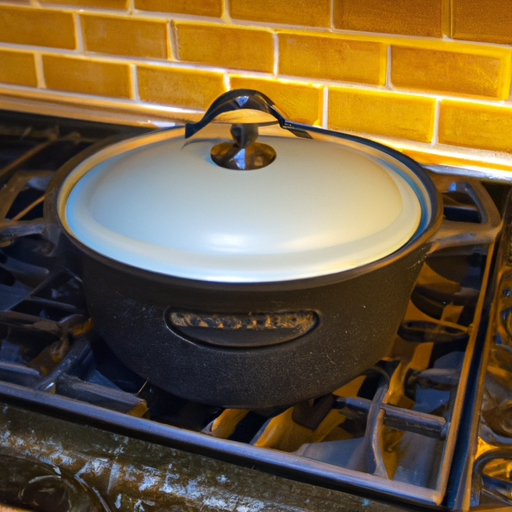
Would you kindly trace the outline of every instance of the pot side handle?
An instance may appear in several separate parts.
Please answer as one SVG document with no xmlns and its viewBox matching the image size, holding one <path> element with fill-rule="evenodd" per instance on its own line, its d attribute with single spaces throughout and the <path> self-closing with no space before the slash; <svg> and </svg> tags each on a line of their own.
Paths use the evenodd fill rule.
<svg viewBox="0 0 512 512">
<path fill-rule="evenodd" d="M 165 316 L 166 325 L 178 335 L 190 341 L 226 349 L 259 348 L 276 345 L 298 339 L 316 328 L 320 322 L 317 312 L 311 311 L 293 311 L 264 313 L 208 314 L 199 312 L 168 310 Z"/>
<path fill-rule="evenodd" d="M 471 222 L 453 221 L 445 219 L 442 222 L 440 227 L 431 240 L 430 253 L 443 249 L 450 248 L 473 245 L 487 245 L 493 242 L 500 230 L 502 221 L 497 208 L 490 196 L 481 183 L 475 180 L 469 179 L 462 182 L 458 181 L 451 184 L 449 190 L 451 192 L 462 192 L 468 194 L 474 202 L 478 209 L 481 220 L 480 223 Z"/>
</svg>

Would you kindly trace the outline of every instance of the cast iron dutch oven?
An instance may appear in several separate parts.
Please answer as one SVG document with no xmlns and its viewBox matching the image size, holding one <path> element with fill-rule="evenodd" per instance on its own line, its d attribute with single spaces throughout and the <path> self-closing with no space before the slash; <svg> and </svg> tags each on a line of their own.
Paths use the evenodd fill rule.
<svg viewBox="0 0 512 512">
<path fill-rule="evenodd" d="M 92 318 L 105 341 L 128 367 L 158 386 L 178 396 L 213 405 L 254 409 L 288 405 L 330 392 L 376 363 L 389 349 L 405 311 L 414 282 L 428 253 L 436 246 L 460 243 L 463 237 L 473 238 L 470 230 L 454 238 L 441 229 L 442 211 L 438 193 L 427 173 L 412 160 L 391 149 L 368 140 L 286 120 L 268 97 L 251 89 L 228 92 L 215 101 L 199 123 L 152 132 L 104 148 L 59 173 L 55 207 L 62 231 L 81 256 L 83 282 Z M 276 122 L 259 124 L 238 119 L 235 123 L 209 123 L 220 114 L 241 109 L 260 110 L 275 117 Z"/>
</svg>

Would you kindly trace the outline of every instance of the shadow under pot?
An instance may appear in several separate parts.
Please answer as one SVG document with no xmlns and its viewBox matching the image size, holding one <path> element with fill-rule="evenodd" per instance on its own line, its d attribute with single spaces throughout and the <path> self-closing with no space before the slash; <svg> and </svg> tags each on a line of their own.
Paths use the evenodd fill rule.
<svg viewBox="0 0 512 512">
<path fill-rule="evenodd" d="M 437 190 L 426 172 L 412 160 L 391 149 L 369 140 L 288 121 L 265 95 L 251 90 L 230 91 L 215 101 L 199 123 L 153 132 L 90 151 L 59 173 L 53 186 L 56 191 L 53 206 L 61 229 L 81 257 L 84 288 L 92 316 L 106 343 L 129 368 L 159 387 L 181 397 L 218 406 L 257 409 L 288 405 L 331 392 L 383 358 L 392 344 L 423 261 L 433 248 L 461 243 L 462 237 L 440 227 L 443 218 Z M 465 226 L 465 237 L 491 237 L 471 224 Z M 488 204 L 484 190 L 476 186 L 480 202 Z"/>
</svg>

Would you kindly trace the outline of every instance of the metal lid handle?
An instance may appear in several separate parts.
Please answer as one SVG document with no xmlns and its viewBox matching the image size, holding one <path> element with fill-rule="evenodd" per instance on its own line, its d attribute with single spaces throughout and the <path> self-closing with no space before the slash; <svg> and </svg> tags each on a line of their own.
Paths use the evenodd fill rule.
<svg viewBox="0 0 512 512">
<path fill-rule="evenodd" d="M 300 124 L 287 120 L 274 104 L 272 100 L 262 93 L 258 91 L 250 89 L 235 89 L 227 92 L 223 94 L 214 101 L 208 109 L 201 120 L 195 123 L 187 123 L 185 127 L 185 138 L 189 138 L 198 132 L 219 115 L 226 112 L 247 109 L 258 110 L 271 115 L 276 119 L 281 127 L 289 130 L 296 135 L 300 137 L 311 138 Z"/>
</svg>

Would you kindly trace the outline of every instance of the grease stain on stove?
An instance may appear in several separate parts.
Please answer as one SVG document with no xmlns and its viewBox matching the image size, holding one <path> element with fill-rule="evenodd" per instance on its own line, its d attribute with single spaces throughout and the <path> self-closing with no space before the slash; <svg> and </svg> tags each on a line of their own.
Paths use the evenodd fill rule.
<svg viewBox="0 0 512 512">
<path fill-rule="evenodd" d="M 142 482 L 139 486 L 139 490 L 143 491 L 144 490 L 152 488 L 153 486 L 157 487 L 156 486 L 159 482 L 159 478 L 154 476 L 149 475 L 145 475 Z"/>
<path fill-rule="evenodd" d="M 72 462 L 72 458 L 61 453 L 62 452 L 58 452 L 54 454 L 49 455 L 50 462 L 56 465 L 60 464 L 67 465 L 71 463 Z"/>
<path fill-rule="evenodd" d="M 106 506 L 120 512 L 135 511 L 210 512 L 222 510 L 237 512 L 257 512 L 262 510 L 276 512 L 361 512 L 361 501 L 358 497 L 289 480 L 193 454 L 98 430 L 88 426 L 69 423 L 55 418 L 49 418 L 24 410 L 4 406 L 0 419 L 0 455 L 12 453 L 19 457 L 21 452 L 32 459 L 49 462 L 56 472 L 61 469 L 102 497 Z M 368 501 L 368 509 L 386 511 L 394 508 Z M 38 424 L 39 428 L 32 431 L 33 424 Z"/>
</svg>

